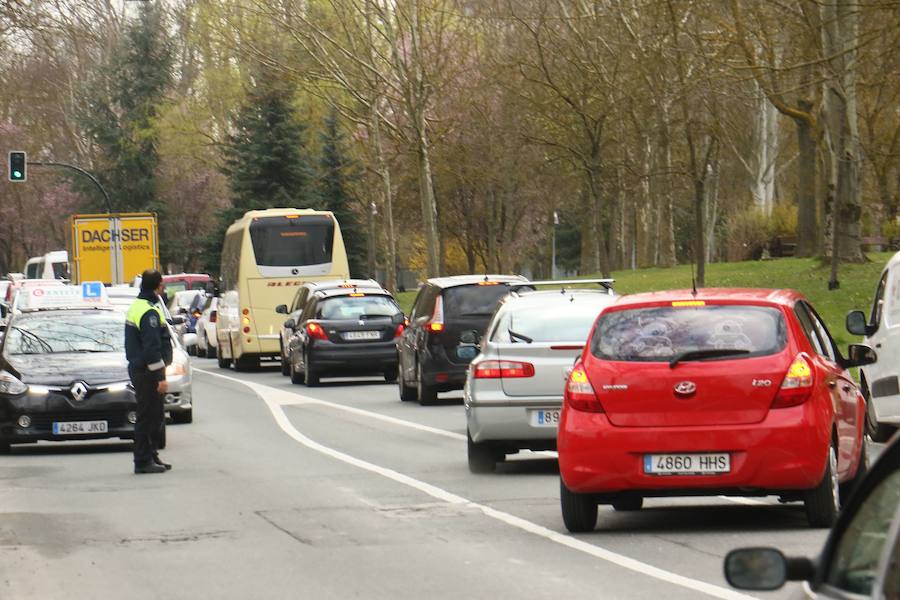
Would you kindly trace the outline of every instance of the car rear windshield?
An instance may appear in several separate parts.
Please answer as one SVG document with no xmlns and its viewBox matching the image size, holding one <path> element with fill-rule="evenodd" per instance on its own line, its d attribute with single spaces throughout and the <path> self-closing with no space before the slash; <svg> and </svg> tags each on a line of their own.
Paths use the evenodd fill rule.
<svg viewBox="0 0 900 600">
<path fill-rule="evenodd" d="M 710 350 L 743 350 L 747 352 L 727 357 L 731 359 L 773 354 L 783 349 L 786 343 L 786 326 L 782 313 L 775 308 L 743 305 L 707 305 L 700 307 L 653 307 L 609 312 L 601 317 L 591 341 L 591 352 L 599 359 L 622 361 L 668 361 L 687 352 Z"/>
<path fill-rule="evenodd" d="M 359 297 L 347 296 L 340 296 L 327 298 L 319 302 L 317 309 L 317 318 L 327 320 L 351 320 L 371 318 L 389 318 L 401 312 L 399 307 L 390 297 L 384 296 L 372 295 Z"/>
<path fill-rule="evenodd" d="M 445 316 L 468 317 L 487 317 L 493 313 L 501 299 L 509 293 L 508 286 L 503 284 L 483 285 L 472 284 L 447 288 L 443 293 L 443 308 Z"/>
<path fill-rule="evenodd" d="M 334 220 L 330 217 L 317 215 L 293 217 L 263 217 L 253 220 L 249 229 L 257 266 L 284 267 L 298 267 L 331 263 L 334 238 Z"/>
<path fill-rule="evenodd" d="M 598 307 L 580 307 L 570 306 L 567 301 L 566 305 L 561 304 L 557 307 L 546 306 L 523 307 L 510 310 L 502 316 L 494 333 L 494 341 L 505 343 L 523 342 L 522 338 L 510 334 L 511 331 L 522 336 L 526 336 L 536 342 L 585 341 L 599 311 Z"/>
<path fill-rule="evenodd" d="M 125 317 L 121 312 L 103 311 L 95 314 L 69 313 L 61 311 L 48 314 L 22 316 L 16 319 L 9 326 L 5 342 L 5 354 L 11 355 L 42 354 L 76 352 L 124 352 L 124 329 Z"/>
</svg>

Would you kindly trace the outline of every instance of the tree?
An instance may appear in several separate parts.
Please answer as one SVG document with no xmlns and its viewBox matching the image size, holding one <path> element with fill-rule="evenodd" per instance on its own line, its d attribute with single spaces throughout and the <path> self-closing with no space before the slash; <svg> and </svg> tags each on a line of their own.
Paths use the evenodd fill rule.
<svg viewBox="0 0 900 600">
<path fill-rule="evenodd" d="M 322 207 L 333 212 L 340 226 L 348 259 L 351 277 L 360 277 L 367 273 L 366 257 L 367 237 L 358 215 L 352 208 L 354 201 L 351 197 L 348 188 L 348 180 L 356 176 L 353 163 L 347 156 L 344 147 L 344 137 L 340 130 L 337 116 L 333 110 L 327 115 L 321 135 L 321 156 L 319 162 L 319 194 L 322 203 Z M 374 273 L 369 272 L 368 277 L 374 277 Z"/>
<path fill-rule="evenodd" d="M 172 82 L 173 49 L 168 37 L 164 15 L 158 3 L 144 3 L 137 19 L 129 23 L 125 35 L 119 42 L 108 63 L 99 69 L 98 76 L 86 85 L 81 110 L 81 122 L 87 136 L 96 147 L 94 169 L 101 182 L 110 193 L 114 209 L 126 211 L 160 211 L 162 206 L 158 199 L 156 173 L 159 165 L 157 119 L 161 105 Z"/>
<path fill-rule="evenodd" d="M 235 120 L 234 133 L 228 136 L 225 147 L 222 171 L 226 176 L 231 194 L 231 206 L 219 214 L 219 227 L 213 230 L 207 238 L 205 262 L 208 269 L 217 270 L 225 231 L 231 222 L 246 211 L 281 206 L 319 207 L 320 202 L 314 186 L 314 173 L 311 160 L 307 154 L 305 141 L 306 127 L 299 119 L 293 103 L 295 89 L 270 69 L 261 65 Z"/>
</svg>

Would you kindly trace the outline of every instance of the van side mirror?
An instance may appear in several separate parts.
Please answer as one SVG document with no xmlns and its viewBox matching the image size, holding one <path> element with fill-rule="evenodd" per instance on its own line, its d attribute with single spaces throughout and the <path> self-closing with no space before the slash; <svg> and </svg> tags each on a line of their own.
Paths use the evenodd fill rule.
<svg viewBox="0 0 900 600">
<path fill-rule="evenodd" d="M 276 305 L 275 311 L 276 313 L 281 314 L 288 314 L 288 308 L 286 304 L 281 304 L 277 306 Z"/>
<path fill-rule="evenodd" d="M 867 323 L 865 315 L 862 311 L 856 310 L 847 314 L 846 321 L 846 327 L 849 332 L 855 335 L 863 336 L 867 337 L 873 334 L 877 331 L 877 325 L 871 325 Z"/>
<path fill-rule="evenodd" d="M 844 359 L 843 364 L 844 368 L 864 366 L 877 362 L 877 353 L 873 349 L 866 345 L 862 344 L 851 344 L 848 348 L 848 357 Z"/>
</svg>

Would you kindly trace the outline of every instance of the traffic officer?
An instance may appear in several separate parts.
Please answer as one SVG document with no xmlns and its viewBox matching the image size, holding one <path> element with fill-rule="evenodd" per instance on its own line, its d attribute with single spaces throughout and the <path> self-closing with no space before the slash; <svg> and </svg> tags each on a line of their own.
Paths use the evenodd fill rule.
<svg viewBox="0 0 900 600">
<path fill-rule="evenodd" d="M 129 374 L 137 399 L 137 419 L 135 425 L 134 450 L 134 470 L 135 474 L 164 472 L 172 467 L 159 459 L 158 450 L 164 422 L 163 394 L 167 393 L 166 366 L 172 362 L 172 343 L 164 315 L 157 303 L 163 290 L 162 276 L 158 270 L 149 269 L 142 274 L 140 294 L 130 307 L 126 317 L 125 342 Z"/>
</svg>

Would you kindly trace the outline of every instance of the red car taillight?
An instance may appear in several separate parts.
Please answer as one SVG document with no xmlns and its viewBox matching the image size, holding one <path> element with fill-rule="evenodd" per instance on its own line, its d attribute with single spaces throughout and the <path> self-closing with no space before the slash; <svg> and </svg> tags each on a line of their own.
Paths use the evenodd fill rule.
<svg viewBox="0 0 900 600">
<path fill-rule="evenodd" d="M 310 338 L 325 340 L 328 339 L 327 335 L 323 328 L 320 324 L 311 322 L 307 324 L 307 331 Z"/>
<path fill-rule="evenodd" d="M 802 404 L 810 397 L 814 383 L 814 372 L 809 360 L 803 354 L 799 354 L 792 363 L 771 406 L 773 408 L 783 408 L 795 406 Z"/>
<path fill-rule="evenodd" d="M 518 378 L 526 378 L 533 377 L 535 373 L 533 364 L 529 363 L 515 361 L 495 360 L 486 360 L 477 364 L 474 369 L 474 378 L 479 379 Z"/>
<path fill-rule="evenodd" d="M 403 333 L 405 329 L 405 324 L 399 324 L 396 329 L 394 333 L 394 338 L 399 338 Z"/>
<path fill-rule="evenodd" d="M 601 413 L 605 412 L 600 402 L 583 366 L 578 364 L 571 372 L 567 381 L 564 396 L 566 404 L 573 409 L 578 411 Z"/>
</svg>

